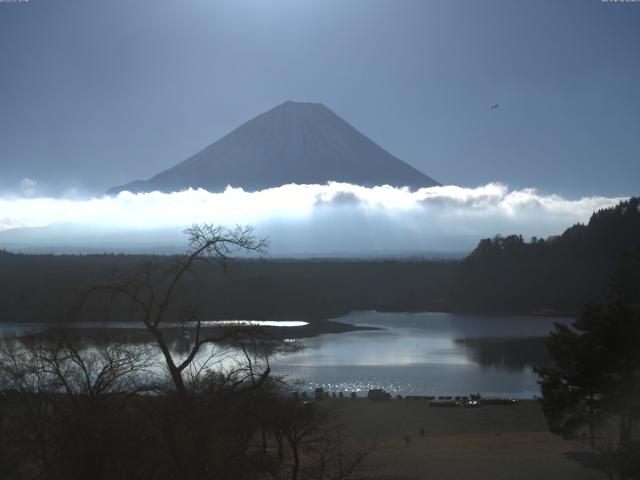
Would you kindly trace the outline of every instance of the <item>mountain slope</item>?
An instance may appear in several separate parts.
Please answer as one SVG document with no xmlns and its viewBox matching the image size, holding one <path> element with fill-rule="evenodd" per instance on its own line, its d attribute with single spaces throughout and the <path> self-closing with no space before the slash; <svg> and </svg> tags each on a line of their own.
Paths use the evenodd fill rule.
<svg viewBox="0 0 640 480">
<path fill-rule="evenodd" d="M 347 182 L 365 186 L 384 185 L 407 186 L 413 189 L 438 185 L 436 181 L 387 152 L 358 131 L 322 104 L 286 102 L 249 121 L 203 150 L 177 165 L 160 173 L 146 181 L 137 181 L 113 188 L 107 193 L 114 194 L 124 190 L 135 192 L 157 191 L 170 192 L 193 188 L 201 188 L 211 191 L 222 191 L 229 185 L 252 191 L 293 183 L 304 184 L 323 184 L 329 181 Z"/>
</svg>

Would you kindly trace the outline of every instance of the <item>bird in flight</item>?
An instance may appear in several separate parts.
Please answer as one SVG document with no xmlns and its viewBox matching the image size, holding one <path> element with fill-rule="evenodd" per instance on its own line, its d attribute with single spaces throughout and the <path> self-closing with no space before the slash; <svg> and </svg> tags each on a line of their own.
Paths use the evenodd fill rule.
<svg viewBox="0 0 640 480">
<path fill-rule="evenodd" d="M 495 104 L 491 106 L 490 109 L 491 110 L 493 110 L 499 107 L 499 104 Z"/>
</svg>

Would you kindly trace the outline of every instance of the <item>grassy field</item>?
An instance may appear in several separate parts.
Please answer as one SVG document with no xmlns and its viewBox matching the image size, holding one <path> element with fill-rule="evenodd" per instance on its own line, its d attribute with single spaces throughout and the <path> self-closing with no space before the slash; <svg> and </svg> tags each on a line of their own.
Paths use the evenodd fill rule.
<svg viewBox="0 0 640 480">
<path fill-rule="evenodd" d="M 534 401 L 524 401 L 516 406 L 484 406 L 474 409 L 460 408 L 431 408 L 428 401 L 399 400 L 376 402 L 360 399 L 335 401 L 337 415 L 346 432 L 357 444 L 366 445 L 376 441 L 377 445 L 358 472 L 361 478 L 394 479 L 503 479 L 508 480 L 527 479 L 600 479 L 605 477 L 597 472 L 585 469 L 575 462 L 565 457 L 567 453 L 584 451 L 586 447 L 579 442 L 564 440 L 548 431 L 539 404 Z"/>
</svg>

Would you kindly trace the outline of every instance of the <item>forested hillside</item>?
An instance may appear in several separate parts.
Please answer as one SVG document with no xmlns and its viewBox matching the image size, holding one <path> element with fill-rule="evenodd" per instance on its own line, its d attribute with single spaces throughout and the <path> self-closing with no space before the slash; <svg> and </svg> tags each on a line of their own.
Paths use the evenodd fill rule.
<svg viewBox="0 0 640 480">
<path fill-rule="evenodd" d="M 610 276 L 625 254 L 640 248 L 640 215 L 638 198 L 633 198 L 614 207 L 594 213 L 587 225 L 575 225 L 556 237 L 526 241 L 518 235 L 482 240 L 474 251 L 463 261 L 271 260 L 234 262 L 225 273 L 218 265 L 200 266 L 197 278 L 190 279 L 180 293 L 181 308 L 197 307 L 204 318 L 287 319 L 333 318 L 353 310 L 503 312 L 575 315 L 584 303 L 600 301 Z M 64 321 L 80 292 L 114 274 L 124 278 L 139 273 L 141 266 L 152 265 L 160 282 L 162 271 L 175 263 L 176 257 L 111 255 L 62 256 L 44 255 L 19 255 L 0 251 L 0 321 Z M 109 311 L 104 302 L 89 306 L 86 320 L 131 320 L 129 311 L 122 305 L 114 305 Z"/>
<path fill-rule="evenodd" d="M 623 256 L 640 248 L 640 221 L 639 198 L 632 198 L 613 207 L 595 212 L 586 225 L 574 225 L 561 235 L 544 239 L 533 239 L 526 241 L 519 235 L 483 239 L 478 246 L 461 264 L 451 298 L 451 306 L 463 310 L 553 312 L 575 314 L 583 303 L 600 301 L 610 276 L 617 264 L 623 261 Z"/>
</svg>

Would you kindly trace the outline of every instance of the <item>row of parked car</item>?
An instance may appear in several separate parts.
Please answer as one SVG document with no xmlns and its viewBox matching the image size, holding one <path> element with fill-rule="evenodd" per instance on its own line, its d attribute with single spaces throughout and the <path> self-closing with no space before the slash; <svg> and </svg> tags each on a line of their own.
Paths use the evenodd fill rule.
<svg viewBox="0 0 640 480">
<path fill-rule="evenodd" d="M 507 397 L 481 397 L 478 395 L 474 395 L 470 397 L 463 396 L 461 397 L 453 397 L 445 398 L 439 397 L 430 401 L 430 407 L 456 407 L 461 406 L 467 408 L 476 408 L 485 405 L 516 405 L 520 402 L 518 399 Z"/>
<path fill-rule="evenodd" d="M 509 397 L 483 397 L 479 394 L 472 394 L 467 396 L 426 396 L 408 395 L 403 397 L 402 395 L 396 395 L 396 400 L 414 400 L 429 401 L 430 407 L 455 407 L 462 406 L 468 408 L 472 408 L 479 407 L 483 405 L 517 405 L 520 400 Z M 348 395 L 352 398 L 358 398 L 355 392 L 346 395 L 342 392 L 334 393 L 325 392 L 322 388 L 317 388 L 314 393 L 314 400 L 322 400 L 332 398 L 344 398 Z M 393 399 L 391 394 L 382 389 L 368 389 L 367 399 L 375 401 L 385 401 Z M 293 392 L 293 397 L 305 400 L 308 398 L 306 392 Z"/>
<path fill-rule="evenodd" d="M 483 397 L 479 394 L 472 394 L 468 396 L 423 396 L 409 395 L 404 397 L 405 400 L 417 400 L 430 401 L 429 405 L 433 407 L 453 407 L 462 406 L 468 408 L 472 408 L 479 407 L 483 405 L 516 405 L 519 403 L 519 399 L 508 397 Z M 404 398 L 400 394 L 395 397 L 400 400 Z M 376 392 L 376 396 L 381 395 Z"/>
</svg>

